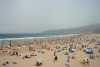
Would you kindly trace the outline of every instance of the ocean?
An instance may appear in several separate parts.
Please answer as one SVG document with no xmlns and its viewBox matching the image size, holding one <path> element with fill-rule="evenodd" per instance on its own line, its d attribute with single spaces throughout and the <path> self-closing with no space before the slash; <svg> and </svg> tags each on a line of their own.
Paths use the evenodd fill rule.
<svg viewBox="0 0 100 67">
<path fill-rule="evenodd" d="M 34 42 L 34 40 L 38 40 L 38 41 L 42 39 L 52 38 L 56 38 L 61 37 L 59 38 L 64 37 L 66 37 L 76 35 L 81 35 L 79 34 L 71 34 L 61 35 L 57 35 L 53 34 L 55 35 L 51 34 L 53 35 L 41 34 L 0 34 L 0 45 L 9 45 L 11 40 L 12 45 L 13 44 L 17 43 L 15 44 L 19 43 L 24 44 L 25 41 L 30 42 Z"/>
</svg>

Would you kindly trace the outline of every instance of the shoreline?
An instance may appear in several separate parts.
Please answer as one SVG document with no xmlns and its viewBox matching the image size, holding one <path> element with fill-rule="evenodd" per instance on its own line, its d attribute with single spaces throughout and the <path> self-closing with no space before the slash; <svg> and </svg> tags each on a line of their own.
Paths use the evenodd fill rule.
<svg viewBox="0 0 100 67">
<path fill-rule="evenodd" d="M 5 47 L 10 45 L 10 41 L 11 41 L 11 45 L 14 46 L 14 45 L 17 46 L 19 42 L 19 44 L 33 43 L 35 42 L 33 41 L 42 42 L 43 41 L 54 40 L 66 38 L 75 37 L 79 36 L 83 36 L 83 34 L 76 34 L 78 35 L 74 34 L 72 35 L 59 35 L 61 36 L 57 35 L 59 36 L 47 37 L 30 37 L 26 38 L 28 37 L 24 38 L 15 38 L 17 39 L 13 38 L 8 38 L 1 41 L 2 43 L 0 45 L 1 47 L 3 42 L 3 46 Z M 7 39 L 8 39 L 8 40 L 7 41 Z M 4 46 L 4 44 L 5 44 L 5 45 Z"/>
</svg>

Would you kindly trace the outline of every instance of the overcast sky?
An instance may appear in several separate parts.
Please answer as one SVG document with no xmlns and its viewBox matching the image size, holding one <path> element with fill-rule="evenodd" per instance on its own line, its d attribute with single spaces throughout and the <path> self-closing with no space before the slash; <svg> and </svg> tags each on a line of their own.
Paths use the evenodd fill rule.
<svg viewBox="0 0 100 67">
<path fill-rule="evenodd" d="M 46 30 L 61 29 L 65 29 L 70 28 L 79 27 L 87 25 L 94 23 L 100 23 L 100 0 L 0 0 L 0 33 L 38 33 Z"/>
</svg>

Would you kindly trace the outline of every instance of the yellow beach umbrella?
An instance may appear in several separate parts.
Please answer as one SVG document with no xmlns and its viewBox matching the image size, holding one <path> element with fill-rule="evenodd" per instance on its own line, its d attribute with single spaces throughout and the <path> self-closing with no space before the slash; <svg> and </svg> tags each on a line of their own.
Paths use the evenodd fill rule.
<svg viewBox="0 0 100 67">
<path fill-rule="evenodd" d="M 10 48 L 10 46 L 7 47 Z"/>
<path fill-rule="evenodd" d="M 17 49 L 20 49 L 20 47 L 17 47 Z"/>
</svg>

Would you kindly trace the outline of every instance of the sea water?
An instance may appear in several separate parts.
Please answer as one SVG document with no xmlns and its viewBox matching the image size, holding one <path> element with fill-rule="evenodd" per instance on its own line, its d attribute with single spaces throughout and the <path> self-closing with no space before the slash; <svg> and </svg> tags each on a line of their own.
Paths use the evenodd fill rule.
<svg viewBox="0 0 100 67">
<path fill-rule="evenodd" d="M 19 43 L 24 44 L 25 42 L 29 42 L 27 43 L 32 42 L 33 44 L 34 40 L 42 41 L 40 40 L 53 39 L 59 38 L 72 36 L 77 35 L 81 35 L 79 34 L 73 34 L 59 35 L 54 35 L 40 34 L 0 34 L 0 46 L 3 45 L 9 45 L 11 43 L 12 45 L 15 44 Z M 11 41 L 12 42 L 10 42 L 10 41 Z"/>
</svg>

